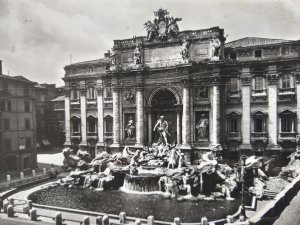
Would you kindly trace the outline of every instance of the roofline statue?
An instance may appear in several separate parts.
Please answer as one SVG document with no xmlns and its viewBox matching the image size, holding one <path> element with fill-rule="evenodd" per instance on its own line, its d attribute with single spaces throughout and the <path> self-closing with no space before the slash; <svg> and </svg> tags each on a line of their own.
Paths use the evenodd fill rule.
<svg viewBox="0 0 300 225">
<path fill-rule="evenodd" d="M 148 41 L 159 40 L 167 40 L 171 38 L 177 38 L 177 36 L 179 32 L 179 28 L 177 22 L 182 20 L 182 18 L 179 18 L 169 17 L 169 12 L 166 10 L 160 8 L 158 11 L 154 12 L 154 15 L 159 18 L 155 18 L 152 23 L 149 19 L 144 25 L 145 26 L 147 33 L 147 39 Z"/>
</svg>

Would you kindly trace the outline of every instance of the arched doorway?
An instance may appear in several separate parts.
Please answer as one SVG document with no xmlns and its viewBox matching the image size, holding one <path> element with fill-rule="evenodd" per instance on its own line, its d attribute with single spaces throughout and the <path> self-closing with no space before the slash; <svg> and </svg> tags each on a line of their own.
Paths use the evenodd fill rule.
<svg viewBox="0 0 300 225">
<path fill-rule="evenodd" d="M 152 120 L 151 129 L 152 133 L 150 143 L 156 142 L 158 140 L 159 136 L 158 132 L 153 131 L 153 127 L 154 127 L 156 122 L 159 118 L 160 116 L 164 116 L 166 121 L 168 122 L 168 133 L 167 135 L 168 143 L 173 144 L 177 144 L 177 115 L 176 111 L 178 103 L 178 101 L 176 97 L 172 91 L 166 88 L 162 88 L 164 89 L 160 89 L 153 94 L 150 104 L 151 104 L 151 122 Z"/>
</svg>

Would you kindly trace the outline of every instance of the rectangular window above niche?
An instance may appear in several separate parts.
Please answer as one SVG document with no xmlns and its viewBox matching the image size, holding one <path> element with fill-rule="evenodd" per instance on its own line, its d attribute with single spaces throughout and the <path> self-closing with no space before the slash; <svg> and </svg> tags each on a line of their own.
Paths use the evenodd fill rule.
<svg viewBox="0 0 300 225">
<path fill-rule="evenodd" d="M 262 56 L 262 51 L 260 48 L 259 50 L 255 50 L 254 53 L 255 58 L 261 58 Z"/>
<path fill-rule="evenodd" d="M 237 58 L 237 53 L 233 52 L 231 53 L 230 54 L 230 59 L 232 60 L 236 60 Z"/>
</svg>

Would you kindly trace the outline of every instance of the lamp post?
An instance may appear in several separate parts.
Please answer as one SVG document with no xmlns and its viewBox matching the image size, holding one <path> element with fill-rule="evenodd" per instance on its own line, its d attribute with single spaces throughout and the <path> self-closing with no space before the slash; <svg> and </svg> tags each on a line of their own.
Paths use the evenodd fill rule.
<svg viewBox="0 0 300 225">
<path fill-rule="evenodd" d="M 239 217 L 241 222 L 244 221 L 245 221 L 246 217 L 245 202 L 245 171 L 246 161 L 246 157 L 247 156 L 243 155 L 241 157 L 240 165 L 237 169 L 238 174 L 237 177 L 239 182 L 240 180 L 242 190 L 241 191 L 242 195 L 241 204 L 241 212 Z"/>
</svg>

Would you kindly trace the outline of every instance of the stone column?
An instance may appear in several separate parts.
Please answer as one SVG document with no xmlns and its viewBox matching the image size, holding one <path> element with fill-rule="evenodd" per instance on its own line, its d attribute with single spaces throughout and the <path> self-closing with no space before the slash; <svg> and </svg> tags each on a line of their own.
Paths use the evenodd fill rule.
<svg viewBox="0 0 300 225">
<path fill-rule="evenodd" d="M 152 114 L 150 110 L 148 113 L 148 144 L 151 145 L 152 143 L 152 131 L 153 127 L 152 122 Z"/>
<path fill-rule="evenodd" d="M 139 148 L 142 148 L 144 144 L 144 116 L 143 97 L 143 88 L 141 87 L 137 87 L 136 92 L 136 120 L 137 118 L 136 125 L 136 142 L 135 146 Z"/>
<path fill-rule="evenodd" d="M 113 101 L 113 133 L 114 137 L 113 140 L 113 144 L 110 146 L 113 147 L 120 147 L 120 119 L 119 102 L 119 89 L 117 86 L 113 86 L 113 91 L 112 95 Z"/>
<path fill-rule="evenodd" d="M 103 87 L 98 87 L 97 90 L 97 108 L 98 126 L 98 141 L 97 146 L 103 146 L 104 142 L 104 133 L 103 126 L 104 128 L 103 121 L 103 116 L 104 118 L 103 109 Z"/>
<path fill-rule="evenodd" d="M 183 94 L 183 102 L 182 121 L 182 144 L 181 148 L 186 149 L 191 149 L 190 145 L 191 135 L 190 128 L 191 130 L 191 126 L 190 107 L 190 100 L 189 85 L 188 81 L 184 81 Z"/>
<path fill-rule="evenodd" d="M 71 123 L 70 118 L 70 97 L 69 93 L 70 94 L 68 90 L 66 90 L 65 101 L 65 141 L 64 146 L 70 146 L 71 144 L 71 136 L 70 121 Z"/>
<path fill-rule="evenodd" d="M 271 150 L 277 149 L 279 148 L 277 144 L 278 125 L 277 104 L 277 88 L 278 76 L 277 72 L 276 65 L 270 65 L 272 66 L 268 66 L 268 71 L 267 75 L 268 83 L 268 117 L 269 121 L 268 125 L 268 139 L 269 143 L 267 147 L 269 149 L 273 149 Z"/>
<path fill-rule="evenodd" d="M 87 122 L 86 113 L 86 89 L 84 88 L 83 87 L 80 91 L 80 105 L 81 123 L 81 141 L 80 145 L 83 146 L 87 146 L 87 131 L 86 120 Z"/>
<path fill-rule="evenodd" d="M 180 110 L 176 110 L 177 116 L 177 145 L 180 145 L 181 143 L 181 112 Z"/>
<path fill-rule="evenodd" d="M 251 116 L 250 109 L 251 91 L 250 86 L 251 88 L 251 80 L 250 69 L 248 68 L 242 68 L 242 73 L 241 77 L 242 83 L 242 118 L 241 122 L 242 128 L 241 126 L 242 134 L 242 142 L 241 149 L 246 150 L 250 150 L 251 148 Z"/>
<path fill-rule="evenodd" d="M 218 71 L 214 71 L 213 75 L 211 76 L 211 80 L 213 85 L 212 90 L 212 137 L 211 144 L 214 146 L 220 144 L 220 76 Z"/>
</svg>

